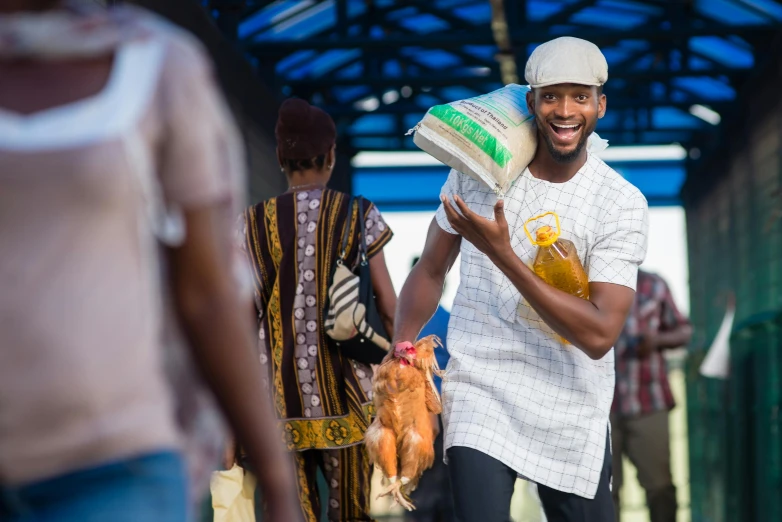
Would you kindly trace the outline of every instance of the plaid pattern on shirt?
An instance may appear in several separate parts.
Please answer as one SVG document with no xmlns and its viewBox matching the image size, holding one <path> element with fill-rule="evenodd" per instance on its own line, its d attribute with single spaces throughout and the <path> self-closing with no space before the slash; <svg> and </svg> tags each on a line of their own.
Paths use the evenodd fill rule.
<svg viewBox="0 0 782 522">
<path fill-rule="evenodd" d="M 612 407 L 612 412 L 626 417 L 644 415 L 664 410 L 670 410 L 676 405 L 669 384 L 666 364 L 662 353 L 658 351 L 643 359 L 638 357 L 637 350 L 643 335 L 650 328 L 659 331 L 667 331 L 689 323 L 676 307 L 667 284 L 660 276 L 639 270 L 635 300 L 627 319 L 624 329 L 615 345 L 616 375 L 615 397 Z"/>
</svg>

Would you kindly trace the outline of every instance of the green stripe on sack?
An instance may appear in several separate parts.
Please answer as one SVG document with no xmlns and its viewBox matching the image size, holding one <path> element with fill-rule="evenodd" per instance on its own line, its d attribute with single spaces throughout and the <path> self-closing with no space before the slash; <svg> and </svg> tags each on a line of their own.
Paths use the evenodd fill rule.
<svg viewBox="0 0 782 522">
<path fill-rule="evenodd" d="M 512 155 L 510 151 L 473 119 L 449 105 L 440 105 L 433 107 L 429 113 L 447 124 L 476 145 L 503 169 L 511 159 Z"/>
</svg>

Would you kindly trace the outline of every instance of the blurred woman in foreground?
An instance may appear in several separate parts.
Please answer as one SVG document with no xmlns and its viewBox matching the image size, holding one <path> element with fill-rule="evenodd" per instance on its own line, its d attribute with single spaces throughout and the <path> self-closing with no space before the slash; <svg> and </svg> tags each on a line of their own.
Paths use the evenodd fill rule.
<svg viewBox="0 0 782 522">
<path fill-rule="evenodd" d="M 84 10 L 53 0 L 3 0 L 0 4 L 0 306 L 0 516 L 1 520 L 149 522 L 187 521 L 187 480 L 169 386 L 162 365 L 162 322 L 168 294 L 195 361 L 259 472 L 273 522 L 296 521 L 295 490 L 257 374 L 246 308 L 250 301 L 234 277 L 229 216 L 237 207 L 242 178 L 241 155 L 231 121 L 212 80 L 208 62 L 195 40 L 140 9 Z M 166 275 L 161 277 L 159 244 L 165 244 Z"/>
<path fill-rule="evenodd" d="M 364 242 L 379 313 L 388 332 L 392 332 L 396 297 L 382 252 L 392 235 L 376 207 L 363 198 L 360 205 L 350 205 L 351 196 L 326 188 L 335 165 L 336 126 L 328 114 L 302 100 L 289 99 L 280 108 L 276 131 L 278 160 L 288 179 L 289 189 L 281 195 L 247 209 L 240 228 L 246 254 L 256 276 L 255 294 L 259 344 L 266 385 L 274 399 L 275 409 L 292 455 L 292 467 L 299 478 L 299 499 L 305 520 L 315 522 L 321 517 L 320 498 L 316 480 L 318 468 L 322 471 L 328 485 L 328 519 L 333 522 L 369 520 L 370 466 L 363 443 L 371 412 L 371 367 L 350 359 L 328 345 L 323 320 L 330 279 L 342 248 L 343 230 L 350 230 L 345 266 L 355 267 L 360 257 L 358 241 Z M 365 232 L 360 238 L 360 220 L 364 220 Z"/>
</svg>

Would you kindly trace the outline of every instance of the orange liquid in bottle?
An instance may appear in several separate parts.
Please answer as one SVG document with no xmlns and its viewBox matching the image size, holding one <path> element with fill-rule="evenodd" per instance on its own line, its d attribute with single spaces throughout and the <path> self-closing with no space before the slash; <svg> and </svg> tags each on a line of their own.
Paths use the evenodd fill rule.
<svg viewBox="0 0 782 522">
<path fill-rule="evenodd" d="M 548 284 L 560 290 L 585 300 L 589 300 L 589 285 L 587 275 L 581 263 L 575 246 L 571 241 L 559 238 L 560 230 L 558 217 L 553 211 L 528 220 L 527 224 L 546 215 L 554 215 L 557 222 L 557 231 L 548 226 L 542 226 L 536 232 L 534 240 L 525 226 L 525 230 L 532 243 L 538 246 L 538 250 L 532 266 L 533 271 Z M 561 341 L 569 344 L 567 340 L 560 337 Z"/>
</svg>

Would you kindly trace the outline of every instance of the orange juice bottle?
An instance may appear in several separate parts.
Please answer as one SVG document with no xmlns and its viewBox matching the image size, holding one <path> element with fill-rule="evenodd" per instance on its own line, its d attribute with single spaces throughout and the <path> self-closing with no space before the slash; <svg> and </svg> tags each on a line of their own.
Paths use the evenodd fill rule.
<svg viewBox="0 0 782 522">
<path fill-rule="evenodd" d="M 575 296 L 589 300 L 589 288 L 587 275 L 579 259 L 575 245 L 569 240 L 560 238 L 561 229 L 558 215 L 553 212 L 548 212 L 530 219 L 524 224 L 524 229 L 531 243 L 539 247 L 533 263 L 532 269 L 538 276 L 551 286 Z M 534 239 L 528 229 L 528 225 L 532 222 L 549 215 L 555 216 L 556 230 L 547 225 L 537 228 Z"/>
</svg>

